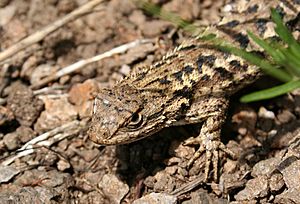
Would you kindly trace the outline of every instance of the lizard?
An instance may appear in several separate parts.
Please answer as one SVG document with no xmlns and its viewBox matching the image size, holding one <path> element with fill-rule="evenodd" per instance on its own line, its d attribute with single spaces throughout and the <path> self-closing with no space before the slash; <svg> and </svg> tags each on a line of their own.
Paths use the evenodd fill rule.
<svg viewBox="0 0 300 204">
<path fill-rule="evenodd" d="M 221 141 L 221 129 L 225 119 L 229 98 L 240 89 L 255 81 L 262 75 L 260 69 L 237 56 L 219 50 L 210 44 L 194 39 L 182 44 L 158 62 L 152 65 L 143 66 L 132 70 L 130 74 L 110 88 L 104 88 L 99 90 L 94 98 L 93 113 L 88 133 L 90 139 L 94 142 L 101 145 L 113 145 L 129 143 L 150 136 L 166 127 L 198 123 L 202 124 L 199 136 L 187 139 L 184 144 L 198 144 L 199 148 L 187 163 L 188 167 L 205 152 L 206 160 L 204 171 L 205 179 L 209 178 L 211 164 L 214 172 L 213 177 L 217 181 L 218 175 L 219 151 L 223 151 L 234 158 L 235 156 Z M 249 30 L 265 39 L 275 37 L 274 25 L 270 17 L 270 8 L 274 8 L 279 12 L 290 27 L 294 35 L 299 34 L 300 2 L 296 0 L 267 0 L 263 1 L 253 0 L 235 0 L 226 5 L 223 10 L 222 17 L 220 22 L 207 28 L 206 32 L 214 34 L 232 44 L 253 52 L 261 52 L 258 46 L 251 42 L 247 36 L 246 31 Z"/>
</svg>

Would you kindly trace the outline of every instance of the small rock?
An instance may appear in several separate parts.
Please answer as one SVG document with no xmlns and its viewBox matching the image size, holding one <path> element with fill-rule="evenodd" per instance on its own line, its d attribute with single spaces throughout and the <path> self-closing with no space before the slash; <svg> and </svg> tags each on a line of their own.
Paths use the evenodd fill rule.
<svg viewBox="0 0 300 204">
<path fill-rule="evenodd" d="M 246 180 L 247 179 L 244 179 L 247 174 L 249 174 L 249 168 L 245 163 L 239 170 L 234 172 L 235 173 L 229 173 L 225 172 L 220 176 L 220 180 L 217 189 L 218 187 L 218 191 L 220 191 L 226 194 L 230 192 L 234 191 L 237 189 L 239 189 L 245 186 Z"/>
<path fill-rule="evenodd" d="M 259 109 L 258 116 L 262 118 L 271 119 L 275 119 L 275 115 L 274 112 L 270 111 L 269 111 L 264 107 L 260 107 Z"/>
<path fill-rule="evenodd" d="M 134 10 L 130 16 L 129 15 L 129 19 L 130 21 L 138 26 L 140 26 L 144 23 L 145 23 L 146 18 L 142 11 L 140 10 Z"/>
<path fill-rule="evenodd" d="M 113 174 L 105 174 L 99 184 L 99 188 L 101 188 L 103 192 L 109 199 L 113 204 L 119 204 L 126 194 L 128 193 L 129 189 L 128 185 L 123 182 Z"/>
<path fill-rule="evenodd" d="M 86 80 L 84 83 L 80 84 L 75 84 L 71 89 L 69 92 L 69 98 L 68 98 L 71 103 L 74 104 L 76 109 L 79 114 L 80 118 L 91 116 L 93 103 L 92 99 L 92 95 L 98 88 L 98 86 L 95 80 Z"/>
<path fill-rule="evenodd" d="M 16 178 L 14 183 L 17 187 L 14 192 L 9 195 L 17 203 L 49 203 L 49 201 L 54 200 L 59 203 L 63 203 L 66 199 L 70 197 L 69 189 L 74 186 L 74 179 L 70 174 L 64 173 L 59 172 L 55 170 L 45 171 L 34 169 L 30 170 L 24 171 L 24 173 L 17 178 Z M 0 191 L 0 197 L 3 196 L 1 193 Z M 31 200 L 25 200 L 29 198 Z"/>
<path fill-rule="evenodd" d="M 82 149 L 80 154 L 86 162 L 90 162 L 95 159 L 96 156 L 99 155 L 99 150 L 97 149 L 84 149 L 83 151 Z"/>
<path fill-rule="evenodd" d="M 276 196 L 274 203 L 283 204 L 298 204 L 300 200 L 300 198 L 299 189 L 290 189 L 285 191 L 279 195 Z"/>
<path fill-rule="evenodd" d="M 62 139 L 64 140 L 59 141 L 57 145 L 62 151 L 66 151 L 69 145 L 69 140 L 67 139 Z"/>
<path fill-rule="evenodd" d="M 177 203 L 177 199 L 176 196 L 168 195 L 170 194 L 160 193 L 149 193 L 151 194 L 142 197 L 134 201 L 133 204 L 175 204 Z"/>
<path fill-rule="evenodd" d="M 181 17 L 182 18 L 188 21 L 192 20 L 195 18 L 197 18 L 202 11 L 201 5 L 202 5 L 203 2 L 201 2 L 201 4 L 195 2 L 198 2 L 196 1 L 190 1 L 188 2 L 184 0 L 175 0 L 171 1 L 167 1 L 169 2 L 163 5 L 163 9 L 166 9 L 167 11 L 171 11 L 175 13 Z M 207 9 L 202 9 L 205 10 Z M 215 1 L 214 3 L 216 3 Z"/>
<path fill-rule="evenodd" d="M 28 35 L 27 30 L 28 32 L 28 27 L 27 29 L 24 23 L 21 19 L 12 17 L 9 22 L 5 25 L 5 29 L 3 33 L 5 33 L 5 36 L 9 36 L 10 39 L 15 39 L 15 40 L 19 39 L 19 40 L 25 37 Z M 3 44 L 7 44 L 8 42 L 12 43 L 14 43 L 8 40 L 4 40 L 6 41 L 3 41 Z M 10 15 L 9 13 L 8 15 Z"/>
<path fill-rule="evenodd" d="M 224 165 L 224 169 L 223 172 L 233 173 L 237 168 L 238 166 L 238 161 L 228 160 L 227 161 Z"/>
<path fill-rule="evenodd" d="M 154 191 L 157 192 L 161 191 L 168 192 L 172 192 L 170 191 L 174 190 L 176 183 L 174 179 L 168 174 L 164 171 L 160 171 L 155 174 L 154 177 L 156 181 L 154 185 Z"/>
<path fill-rule="evenodd" d="M 92 191 L 94 188 L 94 186 L 98 186 L 97 185 L 101 180 L 103 176 L 103 172 L 99 171 L 95 172 L 88 171 L 86 172 L 81 174 L 81 178 L 82 178 L 88 182 L 83 181 L 79 183 L 79 187 L 87 191 Z"/>
<path fill-rule="evenodd" d="M 32 90 L 30 89 L 26 86 L 19 83 L 16 83 L 10 87 L 10 92 L 7 101 L 7 106 L 14 114 L 17 120 L 21 125 L 26 126 L 31 126 L 36 120 L 39 116 L 43 108 L 43 102 L 39 99 L 34 96 Z"/>
<path fill-rule="evenodd" d="M 77 112 L 74 106 L 68 102 L 68 101 L 67 97 L 63 96 L 59 98 L 53 98 L 45 97 L 43 98 L 45 105 L 45 109 L 41 114 L 34 126 L 34 130 L 38 132 L 39 133 L 44 132 L 62 125 L 73 120 L 77 118 Z"/>
<path fill-rule="evenodd" d="M 60 196 L 56 194 L 51 196 L 52 197 L 45 196 L 46 194 L 47 193 L 43 192 L 43 195 L 40 195 L 37 189 L 32 187 L 25 186 L 25 187 L 15 189 L 14 193 L 13 191 L 6 192 L 8 191 L 0 192 L 0 203 L 7 204 L 11 203 L 14 204 L 21 203 L 25 204 L 38 203 L 48 203 L 46 202 L 52 199 L 56 196 Z M 48 193 L 49 191 L 51 189 L 48 189 Z M 40 187 L 39 190 L 41 190 Z"/>
<path fill-rule="evenodd" d="M 45 185 L 46 185 L 53 188 L 54 187 L 60 186 L 62 191 L 66 192 L 68 191 L 67 189 L 72 186 L 74 185 L 74 179 L 70 174 L 66 173 L 59 172 L 56 170 L 52 170 L 47 172 L 47 177 L 50 178 L 56 178 L 54 179 L 49 179 L 45 180 Z"/>
<path fill-rule="evenodd" d="M 119 81 L 123 79 L 124 77 L 122 74 L 115 72 L 113 73 L 112 73 L 109 80 L 110 80 L 109 83 L 111 84 L 117 82 L 115 81 Z"/>
<path fill-rule="evenodd" d="M 284 182 L 282 174 L 278 173 L 276 173 L 272 175 L 270 179 L 270 189 L 273 193 L 276 192 L 280 191 L 284 186 L 285 184 L 285 182 Z"/>
<path fill-rule="evenodd" d="M 11 19 L 12 19 L 15 14 L 16 9 L 15 5 L 9 5 L 11 6 L 7 6 L 4 8 L 0 9 L 0 26 L 4 26 L 8 23 L 9 23 Z M 0 3 L 0 7 L 2 7 L 2 4 L 3 0 L 1 0 Z"/>
<path fill-rule="evenodd" d="M 162 20 L 155 20 L 151 21 L 147 21 L 143 24 L 141 25 L 141 29 L 143 33 L 146 37 L 152 37 L 157 36 L 161 34 L 161 32 L 165 31 L 170 24 L 171 23 L 160 21 Z"/>
<path fill-rule="evenodd" d="M 257 120 L 257 113 L 253 110 L 249 109 L 251 110 L 244 110 L 240 111 L 232 116 L 232 122 L 237 123 L 238 125 L 239 130 L 238 130 L 240 134 L 245 135 L 249 132 L 251 133 L 252 132 L 256 129 L 255 128 Z"/>
<path fill-rule="evenodd" d="M 286 159 L 279 165 L 278 170 L 282 173 L 283 177 L 288 189 L 298 189 L 299 192 L 300 192 L 300 170 L 300 160 L 294 157 L 290 157 Z M 299 194 L 299 198 L 300 198 L 300 194 Z"/>
<path fill-rule="evenodd" d="M 70 163 L 65 161 L 66 160 L 59 160 L 57 164 L 57 166 L 58 170 L 63 171 L 64 171 L 70 168 L 71 167 Z"/>
<path fill-rule="evenodd" d="M 225 199 L 215 197 L 208 193 L 203 190 L 199 190 L 195 192 L 190 193 L 192 199 L 182 202 L 182 204 L 228 204 L 228 201 Z"/>
<path fill-rule="evenodd" d="M 0 106 L 0 126 L 13 120 L 14 118 L 13 112 L 11 111 L 7 108 L 3 106 Z"/>
<path fill-rule="evenodd" d="M 254 177 L 261 175 L 265 175 L 267 176 L 271 174 L 276 168 L 277 166 L 280 162 L 280 158 L 274 157 L 272 158 L 268 158 L 270 159 L 263 160 L 255 164 L 255 166 L 253 168 L 251 175 Z"/>
<path fill-rule="evenodd" d="M 0 166 L 0 183 L 4 183 L 9 181 L 11 179 L 16 175 L 19 174 L 20 171 L 14 168 L 15 167 L 7 166 Z"/>
<path fill-rule="evenodd" d="M 292 120 L 296 120 L 296 116 L 288 110 L 283 110 L 282 112 L 277 115 L 277 118 L 281 125 L 282 124 L 283 124 L 291 122 Z"/>
<path fill-rule="evenodd" d="M 250 180 L 246 183 L 246 187 L 236 195 L 235 194 L 235 199 L 239 201 L 246 200 L 253 200 L 257 198 L 262 198 L 266 196 L 267 196 L 269 188 L 268 185 L 268 177 L 263 175 L 262 175 Z"/>
<path fill-rule="evenodd" d="M 195 152 L 195 148 L 187 145 L 182 144 L 180 141 L 175 140 L 173 141 L 172 141 L 168 151 L 170 155 L 174 155 L 175 158 L 187 158 L 189 159 Z M 178 162 L 180 161 L 179 159 Z"/>
<path fill-rule="evenodd" d="M 32 72 L 30 80 L 31 84 L 34 85 L 40 82 L 40 80 L 48 76 L 54 75 L 55 73 L 59 68 L 58 66 L 53 66 L 49 64 L 42 64 L 38 66 L 32 71 Z"/>
<path fill-rule="evenodd" d="M 38 160 L 40 165 L 47 166 L 55 166 L 57 163 L 59 159 L 58 154 L 50 151 L 45 154 L 39 154 L 36 158 L 36 160 Z"/>
<path fill-rule="evenodd" d="M 122 65 L 120 70 L 119 71 L 120 73 L 126 76 L 128 76 L 131 70 L 129 66 L 127 65 Z"/>
<path fill-rule="evenodd" d="M 20 142 L 18 136 L 16 132 L 12 132 L 14 133 L 9 133 L 5 135 L 3 139 L 4 143 L 6 146 L 8 150 L 15 150 L 20 147 Z"/>
<path fill-rule="evenodd" d="M 155 185 L 156 180 L 153 176 L 150 176 L 146 177 L 143 183 L 145 183 L 143 184 L 149 188 L 153 189 L 154 187 L 154 183 Z"/>
<path fill-rule="evenodd" d="M 16 132 L 20 141 L 23 143 L 25 143 L 32 139 L 36 136 L 35 132 L 29 127 L 23 126 L 21 126 L 17 128 Z"/>
<path fill-rule="evenodd" d="M 245 128 L 238 128 L 238 133 L 241 135 L 245 136 L 247 133 L 247 129 Z"/>
<path fill-rule="evenodd" d="M 176 166 L 170 166 L 165 168 L 166 173 L 170 175 L 174 175 L 177 171 L 178 167 Z"/>
<path fill-rule="evenodd" d="M 233 140 L 230 140 L 226 145 L 227 148 L 231 150 L 234 154 L 235 157 L 238 157 L 238 155 L 242 155 L 244 150 L 243 149 L 240 144 Z"/>
<path fill-rule="evenodd" d="M 58 12 L 64 13 L 68 13 L 74 10 L 74 8 L 75 10 L 77 6 L 76 1 L 63 0 L 59 0 L 61 1 L 58 1 L 58 5 L 56 5 L 56 8 L 60 11 Z"/>
<path fill-rule="evenodd" d="M 96 191 L 94 190 L 96 189 L 90 189 L 87 191 L 85 191 L 89 193 L 83 193 L 82 191 L 86 190 L 83 187 L 83 190 L 77 193 L 79 193 L 78 197 L 75 193 L 76 198 L 76 202 L 81 203 L 99 204 L 109 203 L 105 197 L 100 193 Z M 88 203 L 87 201 L 88 199 Z M 77 188 L 77 185 L 76 186 Z"/>
<path fill-rule="evenodd" d="M 260 107 L 258 114 L 259 118 L 259 122 L 258 124 L 260 125 L 260 129 L 261 129 L 266 132 L 268 132 L 272 130 L 274 122 L 275 116 L 274 112 L 270 111 L 269 111 L 265 108 L 264 107 Z"/>
<path fill-rule="evenodd" d="M 289 142 L 287 146 L 288 146 L 288 152 L 286 154 L 287 157 L 296 156 L 294 157 L 300 158 L 300 131 L 299 127 L 297 131 L 296 129 L 295 135 L 293 132 L 292 136 L 294 136 L 288 140 Z"/>
</svg>

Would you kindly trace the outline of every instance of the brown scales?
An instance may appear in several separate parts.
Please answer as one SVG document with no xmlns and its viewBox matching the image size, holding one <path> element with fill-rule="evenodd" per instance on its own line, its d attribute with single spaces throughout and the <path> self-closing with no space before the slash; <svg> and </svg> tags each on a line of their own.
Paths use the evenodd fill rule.
<svg viewBox="0 0 300 204">
<path fill-rule="evenodd" d="M 99 144 L 110 145 L 129 143 L 151 135 L 166 127 L 196 123 L 203 123 L 198 137 L 189 139 L 185 144 L 199 144 L 200 148 L 188 163 L 189 167 L 204 151 L 206 154 L 205 176 L 208 178 L 211 161 L 214 168 L 214 179 L 217 179 L 217 168 L 219 155 L 219 150 L 224 151 L 232 156 L 234 156 L 220 140 L 221 127 L 224 121 L 228 104 L 228 98 L 235 92 L 256 80 L 260 74 L 259 70 L 238 57 L 214 49 L 211 45 L 195 40 L 186 42 L 155 65 L 143 67 L 136 69 L 126 78 L 110 89 L 101 89 L 94 101 L 94 110 L 90 128 L 88 132 L 90 139 Z M 285 21 L 293 20 L 299 13 L 299 6 L 291 1 L 275 1 L 241 0 L 229 4 L 231 11 L 222 13 L 223 17 L 220 23 L 207 28 L 207 33 L 213 33 L 237 46 L 243 47 L 250 51 L 257 50 L 258 46 L 252 45 L 246 34 L 247 29 L 264 38 L 275 36 L 273 28 L 274 24 L 270 20 L 270 7 L 275 8 L 283 14 Z"/>
</svg>

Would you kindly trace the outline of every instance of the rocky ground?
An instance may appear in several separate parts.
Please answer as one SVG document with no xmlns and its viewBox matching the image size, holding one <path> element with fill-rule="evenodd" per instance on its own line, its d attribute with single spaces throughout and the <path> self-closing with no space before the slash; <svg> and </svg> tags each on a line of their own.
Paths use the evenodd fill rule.
<svg viewBox="0 0 300 204">
<path fill-rule="evenodd" d="M 15 51 L 9 56 L 2 58 L 2 53 L 25 37 L 36 32 L 40 33 L 45 26 L 52 24 L 83 5 L 88 0 L 51 0 L 47 1 L 39 0 L 0 0 L 0 43 L 2 59 L 0 73 L 0 203 L 177 203 L 300 203 L 299 185 L 300 181 L 299 138 L 300 95 L 297 91 L 275 99 L 249 104 L 242 104 L 238 102 L 241 95 L 265 86 L 265 78 L 233 97 L 222 137 L 224 144 L 239 156 L 237 160 L 223 157 L 220 181 L 203 184 L 203 171 L 205 156 L 196 161 L 192 168 L 187 170 L 184 165 L 195 151 L 195 147 L 183 145 L 184 140 L 192 136 L 196 136 L 199 130 L 198 125 L 166 129 L 152 137 L 127 145 L 103 147 L 95 144 L 88 139 L 86 132 L 91 111 L 91 94 L 99 88 L 110 87 L 129 73 L 132 67 L 143 63 L 150 64 L 160 59 L 169 50 L 173 48 L 185 39 L 187 35 L 170 23 L 153 17 L 145 13 L 128 0 L 118 0 L 104 1 L 91 11 L 66 24 L 19 51 Z M 185 19 L 203 25 L 219 21 L 218 12 L 227 1 L 195 0 L 170 0 L 164 1 L 152 0 L 167 10 L 175 12 Z M 79 69 L 58 75 L 63 70 L 82 59 L 87 59 L 138 39 L 149 39 L 148 43 L 140 43 L 126 51 L 89 64 Z"/>
</svg>

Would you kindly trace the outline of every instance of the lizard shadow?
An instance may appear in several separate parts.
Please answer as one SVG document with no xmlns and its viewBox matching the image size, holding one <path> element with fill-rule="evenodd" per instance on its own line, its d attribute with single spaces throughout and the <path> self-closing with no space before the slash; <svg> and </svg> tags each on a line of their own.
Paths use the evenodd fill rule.
<svg viewBox="0 0 300 204">
<path fill-rule="evenodd" d="M 257 146 L 254 145 L 250 148 L 243 147 L 243 153 L 240 155 L 238 160 L 240 164 L 247 163 L 251 168 L 258 162 L 275 156 L 278 151 L 289 147 L 290 141 L 298 135 L 300 131 L 300 114 L 294 111 L 298 107 L 294 100 L 300 100 L 293 98 L 287 96 L 281 96 L 273 99 L 262 101 L 254 102 L 250 104 L 242 105 L 238 108 L 240 110 L 238 111 L 251 109 L 258 114 L 260 107 L 265 107 L 269 111 L 273 112 L 275 116 L 275 119 L 263 118 L 257 114 L 257 121 L 255 122 L 255 126 L 250 134 L 253 140 L 255 140 L 261 145 Z M 277 81 L 267 76 L 265 76 L 247 88 L 242 90 L 232 97 L 231 104 L 236 104 L 238 103 L 236 99 L 240 98 L 243 94 L 253 92 L 253 90 L 260 90 L 272 87 L 279 84 Z M 279 122 L 278 116 L 285 110 L 288 110 L 288 115 L 285 115 L 287 122 Z M 228 128 L 237 132 L 237 127 L 233 128 L 234 124 L 230 121 L 227 121 Z M 231 118 L 237 108 L 231 106 L 228 118 Z M 240 143 L 241 138 L 236 138 L 238 143 Z M 270 134 L 272 130 L 276 134 Z"/>
<path fill-rule="evenodd" d="M 189 159 L 182 156 L 187 153 L 179 147 L 184 141 L 191 137 L 197 137 L 199 134 L 201 129 L 202 123 L 190 125 L 177 126 L 166 128 L 152 136 L 129 144 L 121 145 L 117 146 L 116 151 L 116 156 L 118 159 L 119 164 L 117 172 L 130 186 L 139 186 L 138 182 L 153 176 L 159 172 L 166 172 L 166 178 L 170 172 L 164 171 L 166 167 L 181 165 L 179 168 L 187 170 L 186 173 L 188 175 L 183 175 L 182 172 L 175 172 L 170 176 L 178 177 L 182 176 L 191 176 L 204 175 L 205 159 L 205 154 L 202 154 L 200 158 L 194 163 L 197 167 L 192 169 L 190 168 L 187 169 L 186 164 Z M 222 141 L 225 145 L 230 139 L 233 139 L 233 132 L 222 130 Z M 188 145 L 189 149 L 197 150 L 199 146 L 195 145 Z M 175 157 L 175 164 L 170 164 L 170 158 L 172 162 Z M 228 129 L 226 124 L 224 129 Z M 191 155 L 195 152 L 192 150 Z"/>
<path fill-rule="evenodd" d="M 250 148 L 245 151 L 244 151 L 239 160 L 244 161 L 248 160 L 248 162 L 247 162 L 250 166 L 254 166 L 257 162 L 273 157 L 281 157 L 284 155 L 276 154 L 277 151 L 286 150 L 288 150 L 291 143 L 297 136 L 299 139 L 300 128 L 299 130 L 300 124 L 300 120 L 296 120 L 289 123 L 279 125 L 275 125 L 273 129 L 277 132 L 275 135 L 272 135 L 265 138 L 263 138 L 260 136 L 255 137 L 261 144 L 261 146 L 257 146 Z M 250 160 L 246 158 L 251 158 Z"/>
<path fill-rule="evenodd" d="M 119 163 L 117 170 L 117 173 L 123 177 L 130 186 L 135 186 L 137 182 L 142 181 L 148 176 L 152 176 L 156 173 L 164 169 L 168 166 L 166 162 L 175 155 L 172 150 L 176 149 L 182 142 L 191 137 L 195 137 L 199 134 L 202 123 L 194 125 L 189 125 L 166 128 L 152 136 L 129 144 L 121 145 L 117 146 L 116 153 Z M 246 162 L 251 168 L 259 161 L 269 158 L 271 153 L 278 148 L 275 143 L 285 139 L 287 133 L 292 132 L 298 129 L 300 122 L 297 120 L 287 126 L 287 124 L 277 125 L 274 124 L 272 128 L 276 130 L 278 133 L 271 137 L 267 137 L 263 138 L 254 134 L 253 137 L 261 143 L 261 146 L 253 146 L 250 148 L 243 148 L 243 154 L 239 155 L 238 162 L 241 165 Z M 231 120 L 234 110 L 237 109 L 235 105 L 241 106 L 237 99 L 245 93 L 249 93 L 249 90 L 253 91 L 254 88 L 250 86 L 249 88 L 245 89 L 233 96 L 234 100 L 231 100 L 228 116 L 222 129 L 221 139 L 226 145 L 230 139 L 239 143 L 238 133 Z M 266 107 L 275 105 L 270 105 L 270 101 L 260 101 L 247 106 L 257 111 L 262 106 Z M 278 82 L 274 81 L 272 84 L 268 78 L 269 83 L 268 86 L 272 86 Z M 264 77 L 262 83 L 266 80 Z M 242 105 L 242 109 L 246 105 Z M 255 127 L 255 129 L 259 129 L 259 127 Z"/>
<path fill-rule="evenodd" d="M 117 173 L 124 177 L 129 185 L 134 184 L 138 180 L 154 174 L 159 171 L 164 169 L 167 165 L 166 164 L 167 160 L 174 156 L 174 150 L 185 140 L 192 136 L 197 136 L 200 131 L 199 124 L 193 125 L 178 126 L 166 128 L 150 137 L 128 144 L 121 145 L 117 146 L 116 153 L 116 157 L 118 158 L 119 164 L 117 171 Z"/>
</svg>

